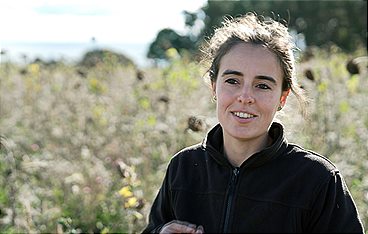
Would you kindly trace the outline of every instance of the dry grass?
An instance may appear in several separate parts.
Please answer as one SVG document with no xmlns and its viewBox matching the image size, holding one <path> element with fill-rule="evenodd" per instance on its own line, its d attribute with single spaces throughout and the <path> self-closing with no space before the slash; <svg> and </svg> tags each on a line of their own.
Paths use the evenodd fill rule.
<svg viewBox="0 0 368 234">
<path fill-rule="evenodd" d="M 167 163 L 171 156 L 181 148 L 199 142 L 207 130 L 216 123 L 214 105 L 208 88 L 202 79 L 203 71 L 194 63 L 183 59 L 173 58 L 169 67 L 148 69 L 139 73 L 132 67 L 123 67 L 114 63 L 102 64 L 85 72 L 71 65 L 61 63 L 48 66 L 37 64 L 30 64 L 25 67 L 9 63 L 2 63 L 0 69 L 0 132 L 1 136 L 0 167 L 0 232 L 139 232 L 145 225 L 150 206 L 164 175 Z M 301 63 L 298 73 L 303 86 L 313 100 L 310 106 L 310 120 L 304 120 L 298 112 L 294 98 L 290 99 L 281 119 L 288 130 L 287 135 L 289 140 L 328 156 L 341 170 L 356 202 L 363 222 L 368 224 L 368 165 L 368 109 L 367 102 L 368 84 L 366 64 L 360 63 L 360 74 L 350 75 L 345 66 L 350 56 L 340 53 L 325 53 L 316 51 L 315 57 Z M 304 73 L 308 68 L 312 73 L 314 81 L 305 78 Z M 355 56 L 367 54 L 357 52 Z"/>
</svg>

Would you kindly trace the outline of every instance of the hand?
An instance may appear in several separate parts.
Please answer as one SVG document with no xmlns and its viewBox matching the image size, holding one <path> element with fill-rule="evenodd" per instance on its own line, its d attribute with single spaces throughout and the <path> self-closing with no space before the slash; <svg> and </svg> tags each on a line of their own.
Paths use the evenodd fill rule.
<svg viewBox="0 0 368 234">
<path fill-rule="evenodd" d="M 204 233 L 204 231 L 203 226 L 199 225 L 198 227 L 197 225 L 186 222 L 184 221 L 174 220 L 164 225 L 160 233 Z"/>
</svg>

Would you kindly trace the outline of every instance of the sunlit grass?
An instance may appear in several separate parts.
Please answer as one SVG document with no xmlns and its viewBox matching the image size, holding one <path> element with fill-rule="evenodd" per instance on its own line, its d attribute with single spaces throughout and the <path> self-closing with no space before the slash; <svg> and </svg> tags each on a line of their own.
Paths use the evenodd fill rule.
<svg viewBox="0 0 368 234">
<path fill-rule="evenodd" d="M 0 232 L 140 232 L 145 225 L 150 206 L 162 181 L 167 164 L 172 155 L 182 148 L 201 141 L 208 129 L 216 123 L 215 105 L 211 100 L 210 90 L 203 80 L 204 71 L 196 62 L 183 58 L 171 51 L 171 61 L 168 66 L 137 71 L 133 66 L 123 66 L 112 60 L 84 70 L 77 66 L 61 63 L 47 66 L 37 63 L 22 65 L 0 63 L 0 130 L 1 140 L 0 163 Z M 359 74 L 350 74 L 345 66 L 350 58 L 365 55 L 362 51 L 350 56 L 335 50 L 331 53 L 317 52 L 314 57 L 300 64 L 298 74 L 301 84 L 312 99 L 309 109 L 310 117 L 305 121 L 299 113 L 295 98 L 290 98 L 283 114 L 278 117 L 286 125 L 288 141 L 294 142 L 325 155 L 335 163 L 342 172 L 357 204 L 363 222 L 368 225 L 368 154 L 368 96 L 367 62 L 359 64 Z M 199 129 L 192 126 L 193 120 L 201 121 Z M 305 77 L 305 70 L 309 70 L 309 78 Z"/>
</svg>

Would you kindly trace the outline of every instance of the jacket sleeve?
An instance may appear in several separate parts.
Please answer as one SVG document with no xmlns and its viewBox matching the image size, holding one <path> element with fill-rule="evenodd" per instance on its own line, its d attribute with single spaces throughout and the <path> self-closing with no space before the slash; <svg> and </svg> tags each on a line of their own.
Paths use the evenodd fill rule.
<svg viewBox="0 0 368 234">
<path fill-rule="evenodd" d="M 308 232 L 313 232 L 348 233 L 363 233 L 363 226 L 361 221 L 355 204 L 342 176 L 337 169 L 332 173 L 329 179 L 320 190 L 312 208 L 308 228 Z"/>
<path fill-rule="evenodd" d="M 152 205 L 149 216 L 148 224 L 142 233 L 159 233 L 162 227 L 167 223 L 175 219 L 174 218 L 171 203 L 171 199 L 170 184 L 169 180 L 170 176 L 170 164 L 167 170 L 165 177 L 160 189 Z"/>
</svg>

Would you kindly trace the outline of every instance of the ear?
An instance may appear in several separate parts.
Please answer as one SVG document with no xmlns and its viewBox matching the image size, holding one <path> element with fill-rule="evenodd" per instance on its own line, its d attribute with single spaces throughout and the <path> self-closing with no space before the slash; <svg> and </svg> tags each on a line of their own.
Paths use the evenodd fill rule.
<svg viewBox="0 0 368 234">
<path fill-rule="evenodd" d="M 287 90 L 282 92 L 282 94 L 280 98 L 280 105 L 283 107 L 286 103 L 287 98 L 290 92 L 290 89 Z"/>
<path fill-rule="evenodd" d="M 215 96 L 216 94 L 216 82 L 212 81 L 211 81 L 212 95 Z"/>
</svg>

